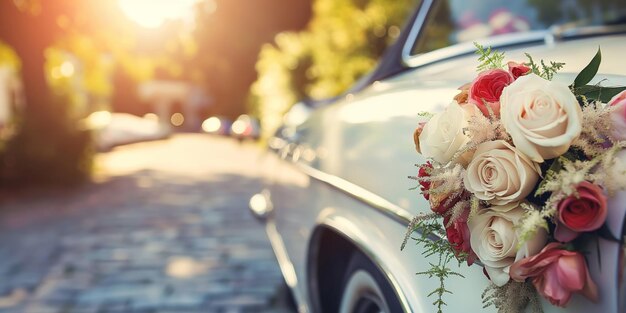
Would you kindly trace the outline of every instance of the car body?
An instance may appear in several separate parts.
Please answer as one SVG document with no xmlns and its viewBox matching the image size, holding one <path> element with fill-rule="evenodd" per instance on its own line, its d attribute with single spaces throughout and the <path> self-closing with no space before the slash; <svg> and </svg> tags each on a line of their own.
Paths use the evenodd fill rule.
<svg viewBox="0 0 626 313">
<path fill-rule="evenodd" d="M 369 82 L 351 90 L 337 101 L 311 111 L 307 119 L 291 131 L 278 133 L 269 143 L 270 148 L 260 166 L 269 180 L 265 189 L 251 199 L 251 209 L 266 225 L 266 229 L 287 284 L 291 287 L 300 312 L 345 312 L 346 291 L 354 279 L 347 276 L 356 254 L 373 266 L 373 277 L 387 302 L 390 291 L 395 304 L 384 303 L 390 312 L 436 312 L 428 293 L 438 287 L 438 279 L 414 275 L 429 268 L 429 259 L 422 256 L 419 248 L 410 242 L 402 252 L 400 247 L 410 220 L 417 214 L 430 211 L 428 202 L 416 191 L 408 190 L 417 184 L 406 177 L 417 173 L 416 165 L 427 161 L 415 151 L 412 136 L 421 112 L 438 112 L 450 103 L 458 88 L 475 77 L 477 61 L 472 41 L 457 43 L 420 54 L 412 53 L 424 32 L 424 26 L 439 1 L 422 0 L 406 29 L 369 78 Z M 525 52 L 536 58 L 564 62 L 567 66 L 554 78 L 569 84 L 601 46 L 603 59 L 596 81 L 604 80 L 609 85 L 626 85 L 626 63 L 621 59 L 626 47 L 626 29 L 621 25 L 595 25 L 590 27 L 537 29 L 481 38 L 478 42 L 505 52 L 508 60 L 526 61 Z M 600 303 L 594 304 L 579 296 L 574 296 L 567 309 L 556 308 L 543 300 L 544 312 L 611 312 L 624 311 L 624 289 L 618 287 L 618 256 L 622 251 L 619 243 L 601 242 L 602 268 L 596 279 L 603 296 Z M 454 293 L 446 296 L 445 312 L 464 312 L 495 311 L 494 307 L 483 310 L 481 295 L 488 282 L 480 265 L 463 265 L 459 268 L 465 277 L 452 277 L 446 285 Z M 609 219 L 620 234 L 624 215 L 623 194 L 618 194 L 611 204 L 613 214 Z"/>
</svg>

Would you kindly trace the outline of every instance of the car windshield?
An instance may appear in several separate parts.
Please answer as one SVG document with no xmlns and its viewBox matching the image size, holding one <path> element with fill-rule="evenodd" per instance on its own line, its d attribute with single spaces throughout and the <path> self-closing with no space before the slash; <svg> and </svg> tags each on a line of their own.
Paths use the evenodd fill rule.
<svg viewBox="0 0 626 313">
<path fill-rule="evenodd" d="M 626 0 L 524 0 L 435 0 L 433 6 L 429 12 L 425 26 L 421 30 L 412 50 L 413 55 L 420 54 L 459 43 L 473 41 L 478 39 L 512 33 L 539 30 L 544 30 L 556 25 L 565 25 L 575 27 L 584 26 L 621 24 L 626 22 Z"/>
</svg>

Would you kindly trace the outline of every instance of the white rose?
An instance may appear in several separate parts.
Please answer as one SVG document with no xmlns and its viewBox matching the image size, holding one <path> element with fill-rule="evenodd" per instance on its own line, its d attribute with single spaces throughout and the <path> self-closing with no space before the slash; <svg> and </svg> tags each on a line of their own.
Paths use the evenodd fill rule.
<svg viewBox="0 0 626 313">
<path fill-rule="evenodd" d="M 510 278 L 509 273 L 510 266 L 515 262 L 524 258 L 532 256 L 538 253 L 545 245 L 547 241 L 547 232 L 543 229 L 539 229 L 532 239 L 526 241 L 518 250 L 518 236 L 515 227 L 524 214 L 524 209 L 515 204 L 504 205 L 483 209 L 468 221 L 468 226 L 470 230 L 470 242 L 472 249 L 483 264 L 492 282 L 498 286 L 502 286 L 508 282 Z"/>
<path fill-rule="evenodd" d="M 466 173 L 464 177 L 464 184 L 466 189 L 471 192 L 479 199 L 487 201 L 494 205 L 502 205 L 522 200 L 531 192 L 539 179 L 540 171 L 539 165 L 531 160 L 505 141 L 501 140 L 482 143 L 478 146 L 472 160 L 467 167 Z"/>
<path fill-rule="evenodd" d="M 534 74 L 520 77 L 504 89 L 500 99 L 501 107 L 501 120 L 507 132 L 511 135 L 514 145 L 523 153 L 529 156 L 533 161 L 541 163 L 546 159 L 550 159 L 560 156 L 568 150 L 572 142 L 580 135 L 582 128 L 582 111 L 575 97 L 568 87 L 559 83 L 546 80 Z"/>
<path fill-rule="evenodd" d="M 468 124 L 469 119 L 473 111 L 473 107 L 465 109 L 460 106 L 455 100 L 444 111 L 436 114 L 428 121 L 419 135 L 419 150 L 421 154 L 443 164 L 447 163 L 452 159 L 453 155 L 469 141 L 469 138 L 464 134 L 463 130 Z"/>
</svg>

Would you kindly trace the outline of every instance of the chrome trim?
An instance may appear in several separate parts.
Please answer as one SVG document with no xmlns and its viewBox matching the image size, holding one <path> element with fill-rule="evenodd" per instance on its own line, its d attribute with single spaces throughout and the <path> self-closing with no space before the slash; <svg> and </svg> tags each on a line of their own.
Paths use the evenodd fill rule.
<svg viewBox="0 0 626 313">
<path fill-rule="evenodd" d="M 294 165 L 304 173 L 314 179 L 327 184 L 358 200 L 363 203 L 368 205 L 376 209 L 380 212 L 388 216 L 399 223 L 407 227 L 413 218 L 413 215 L 409 212 L 370 191 L 336 176 L 323 172 L 301 162 L 295 162 Z"/>
<path fill-rule="evenodd" d="M 319 221 L 319 225 L 328 228 L 347 239 L 358 249 L 368 257 L 377 267 L 381 273 L 385 276 L 392 287 L 405 313 L 411 312 L 415 311 L 411 307 L 407 298 L 397 280 L 391 271 L 373 251 L 369 249 L 367 244 L 359 239 L 357 236 L 352 236 L 346 232 L 342 231 L 341 222 L 332 219 L 332 217 Z"/>
<path fill-rule="evenodd" d="M 295 299 L 297 306 L 298 313 L 306 313 L 310 312 L 306 299 L 299 291 L 297 287 L 298 284 L 297 275 L 293 264 L 289 258 L 285 245 L 276 227 L 275 223 L 272 219 L 268 219 L 265 224 L 266 228 L 266 232 L 280 268 L 281 272 Z"/>
<path fill-rule="evenodd" d="M 613 34 L 621 33 L 626 32 L 626 25 L 595 25 L 578 27 L 569 25 L 558 25 L 550 28 L 550 32 L 557 40 L 564 39 L 580 37 L 585 37 L 602 35 Z"/>
<path fill-rule="evenodd" d="M 405 42 L 402 50 L 401 57 L 403 63 L 408 66 L 411 67 L 408 62 L 412 56 L 411 57 L 411 52 L 421 30 L 422 26 L 426 20 L 433 3 L 433 0 L 424 0 L 415 19 Z"/>
<path fill-rule="evenodd" d="M 410 67 L 417 67 L 462 55 L 473 54 L 476 50 L 476 48 L 472 42 L 464 42 L 447 47 L 438 49 L 434 51 L 417 55 L 413 55 L 403 56 L 403 62 Z M 489 46 L 495 48 L 499 48 L 508 46 L 538 42 L 543 42 L 552 36 L 550 31 L 543 30 L 520 33 L 514 33 L 477 40 L 477 42 L 485 46 Z"/>
<path fill-rule="evenodd" d="M 363 203 L 375 209 L 381 213 L 389 217 L 395 221 L 408 228 L 414 217 L 413 214 L 402 208 L 366 189 L 345 180 L 339 177 L 321 171 L 301 162 L 292 162 L 298 169 L 310 177 L 316 180 L 326 184 Z M 433 233 L 428 237 L 432 240 L 447 240 L 444 234 Z M 481 262 L 477 260 L 474 264 L 482 266 Z M 421 235 L 419 231 L 414 231 Z"/>
</svg>

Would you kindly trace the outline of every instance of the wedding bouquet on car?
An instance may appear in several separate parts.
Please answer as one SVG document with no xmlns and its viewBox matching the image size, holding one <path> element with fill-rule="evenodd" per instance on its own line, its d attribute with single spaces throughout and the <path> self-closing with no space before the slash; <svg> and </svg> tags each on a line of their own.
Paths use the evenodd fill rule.
<svg viewBox="0 0 626 313">
<path fill-rule="evenodd" d="M 416 231 L 421 235 L 414 239 L 425 246 L 425 255 L 438 255 L 439 262 L 423 274 L 439 278 L 441 286 L 430 295 L 437 295 L 435 303 L 441 313 L 445 292 L 444 279 L 451 275 L 463 275 L 452 270 L 445 264 L 456 259 L 471 264 L 478 261 L 483 265 L 485 276 L 493 283 L 482 297 L 486 305 L 494 305 L 501 311 L 517 311 L 529 304 L 540 310 L 536 294 L 541 295 L 554 305 L 566 307 L 573 293 L 578 293 L 593 301 L 598 301 L 598 288 L 589 273 L 584 245 L 598 235 L 613 240 L 620 240 L 621 234 L 611 234 L 605 226 L 608 196 L 626 187 L 626 167 L 621 166 L 615 156 L 626 144 L 626 92 L 624 87 L 604 87 L 590 84 L 598 69 L 601 59 L 600 50 L 569 86 L 552 80 L 555 74 L 565 64 L 556 62 L 535 62 L 529 54 L 527 63 L 504 62 L 503 54 L 477 44 L 479 59 L 478 74 L 471 83 L 464 85 L 445 110 L 436 114 L 422 113 L 429 121 L 420 124 L 413 135 L 417 151 L 430 161 L 419 166 L 418 175 L 414 176 L 424 197 L 429 201 L 433 213 L 417 216 L 411 224 L 408 235 Z M 437 235 L 448 240 L 437 240 Z"/>
</svg>

